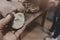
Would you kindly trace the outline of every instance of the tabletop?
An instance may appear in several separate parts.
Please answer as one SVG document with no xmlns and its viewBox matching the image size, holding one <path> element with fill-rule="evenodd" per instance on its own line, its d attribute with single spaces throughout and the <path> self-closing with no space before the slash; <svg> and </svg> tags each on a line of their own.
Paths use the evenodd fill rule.
<svg viewBox="0 0 60 40">
<path fill-rule="evenodd" d="M 36 13 L 32 14 L 26 13 L 25 16 L 25 22 L 22 28 L 18 30 L 15 34 L 17 35 L 15 36 L 18 36 L 22 33 L 29 23 L 30 23 L 35 19 L 43 14 L 42 10 L 41 12 Z"/>
</svg>

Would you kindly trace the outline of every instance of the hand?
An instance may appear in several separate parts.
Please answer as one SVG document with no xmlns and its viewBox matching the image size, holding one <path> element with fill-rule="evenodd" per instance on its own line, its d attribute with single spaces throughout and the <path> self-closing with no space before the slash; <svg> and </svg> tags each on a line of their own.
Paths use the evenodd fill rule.
<svg viewBox="0 0 60 40">
<path fill-rule="evenodd" d="M 7 16 L 6 17 L 1 19 L 0 22 L 0 29 L 1 29 L 6 26 L 6 23 L 7 25 L 10 21 L 14 20 L 14 15 L 12 14 L 7 14 Z"/>
<path fill-rule="evenodd" d="M 17 40 L 17 39 L 16 35 L 12 32 L 8 32 L 3 38 L 3 40 Z"/>
</svg>

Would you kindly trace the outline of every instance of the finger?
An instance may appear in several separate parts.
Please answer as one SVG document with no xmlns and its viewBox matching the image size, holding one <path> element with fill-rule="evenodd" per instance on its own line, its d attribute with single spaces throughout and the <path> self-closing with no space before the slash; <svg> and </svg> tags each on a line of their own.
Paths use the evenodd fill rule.
<svg viewBox="0 0 60 40">
<path fill-rule="evenodd" d="M 11 20 L 11 16 L 9 14 L 7 17 L 0 20 L 0 28 L 1 30 L 4 26 L 5 27 L 6 24 Z"/>
<path fill-rule="evenodd" d="M 11 33 L 15 34 L 15 31 L 11 31 Z"/>
</svg>

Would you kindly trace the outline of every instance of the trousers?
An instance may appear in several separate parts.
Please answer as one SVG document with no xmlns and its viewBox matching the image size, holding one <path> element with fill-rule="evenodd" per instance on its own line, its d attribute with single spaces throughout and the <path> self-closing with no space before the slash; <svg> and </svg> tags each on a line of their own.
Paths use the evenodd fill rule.
<svg viewBox="0 0 60 40">
<path fill-rule="evenodd" d="M 51 37 L 57 38 L 60 34 L 60 2 L 56 8 L 54 15 L 52 27 L 50 28 L 50 32 L 54 32 L 54 35 Z"/>
</svg>

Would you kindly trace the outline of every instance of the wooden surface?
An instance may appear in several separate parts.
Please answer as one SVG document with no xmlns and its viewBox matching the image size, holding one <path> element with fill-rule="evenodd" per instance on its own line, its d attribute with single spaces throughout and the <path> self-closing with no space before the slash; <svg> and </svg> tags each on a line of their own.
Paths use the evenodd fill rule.
<svg viewBox="0 0 60 40">
<path fill-rule="evenodd" d="M 21 34 L 29 23 L 30 23 L 35 19 L 42 15 L 42 12 L 38 12 L 40 13 L 30 14 L 25 14 L 26 20 L 25 21 L 25 25 L 24 23 L 23 28 L 20 29 L 15 33 L 17 37 L 18 36 L 21 35 Z"/>
<path fill-rule="evenodd" d="M 41 11 L 37 13 L 34 13 L 34 14 L 25 13 L 25 17 L 26 19 L 24 24 L 23 27 L 16 32 L 15 34 L 16 34 L 17 37 L 22 34 L 21 34 L 29 23 L 30 23 L 37 18 L 42 15 L 43 12 Z M 10 8 L 10 6 L 8 6 L 9 4 L 12 5 L 15 11 L 15 9 L 20 9 L 22 7 L 23 7 L 22 4 L 19 3 L 15 3 L 15 2 L 5 2 L 3 3 L 1 2 L 0 6 L 1 6 L 0 8 L 2 9 L 0 10 L 4 16 L 5 14 L 3 14 L 3 13 L 8 13 L 9 12 L 9 13 L 12 12 L 13 10 L 12 11 L 8 10 L 11 9 L 12 7 Z M 43 14 L 43 19 L 44 19 L 43 21 L 42 21 L 43 23 L 42 24 L 44 23 L 45 17 L 46 15 Z M 3 5 L 5 5 L 5 6 L 3 6 L 4 8 L 1 8 L 2 6 L 1 5 L 3 4 Z M 8 7 L 7 9 L 8 9 L 7 11 L 5 7 Z M 18 7 L 16 8 L 16 7 Z M 6 5 L 5 5 L 6 4 Z M 12 4 L 13 4 L 13 5 Z M 14 4 L 15 4 L 15 5 Z M 18 5 L 17 4 L 18 4 Z M 5 8 L 5 9 L 4 8 Z M 9 8 L 9 9 L 8 9 Z M 2 11 L 3 11 L 3 12 Z M 10 12 L 9 12 L 10 11 Z"/>
</svg>

